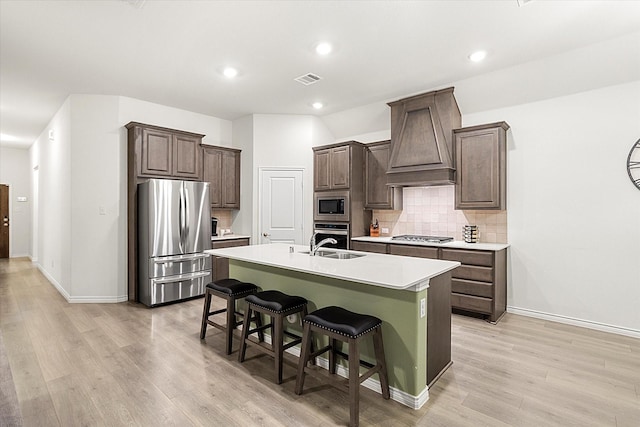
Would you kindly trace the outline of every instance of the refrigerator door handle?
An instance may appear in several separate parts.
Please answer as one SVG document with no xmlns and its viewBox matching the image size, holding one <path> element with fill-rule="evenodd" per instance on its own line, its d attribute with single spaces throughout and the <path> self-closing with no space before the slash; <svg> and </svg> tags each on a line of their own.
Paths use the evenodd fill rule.
<svg viewBox="0 0 640 427">
<path fill-rule="evenodd" d="M 183 184 L 184 194 L 184 219 L 185 217 L 184 226 L 184 241 L 183 245 L 185 246 L 184 252 L 191 251 L 189 241 L 190 243 L 190 239 L 189 226 L 191 221 L 190 214 L 190 204 L 189 202 L 192 195 L 187 193 L 189 193 L 189 190 L 185 184 Z M 186 247 L 189 246 L 189 248 Z"/>
<path fill-rule="evenodd" d="M 165 257 L 153 260 L 154 263 L 158 264 L 170 262 L 182 261 L 186 261 L 204 258 L 210 257 L 211 255 L 204 253 L 198 253 L 200 254 L 180 255 L 173 257 Z"/>
<path fill-rule="evenodd" d="M 185 251 L 184 245 L 185 233 L 185 219 L 186 221 L 185 212 L 185 205 L 184 184 L 180 184 L 179 197 L 179 247 L 181 252 L 184 253 Z"/>
<path fill-rule="evenodd" d="M 151 279 L 151 282 L 155 284 L 166 283 L 171 283 L 180 281 L 185 280 L 189 280 L 207 276 L 211 275 L 211 271 L 207 270 L 202 272 L 185 274 L 154 279 Z"/>
</svg>

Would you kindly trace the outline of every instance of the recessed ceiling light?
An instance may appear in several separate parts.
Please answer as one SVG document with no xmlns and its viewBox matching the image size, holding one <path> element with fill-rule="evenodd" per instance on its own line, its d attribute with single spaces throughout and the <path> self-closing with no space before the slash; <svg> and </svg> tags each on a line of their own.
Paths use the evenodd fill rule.
<svg viewBox="0 0 640 427">
<path fill-rule="evenodd" d="M 238 70 L 234 68 L 230 67 L 226 67 L 223 71 L 223 74 L 228 78 L 233 78 L 237 76 L 238 74 Z"/>
<path fill-rule="evenodd" d="M 484 60 L 487 55 L 487 52 L 483 50 L 479 51 L 477 51 L 470 54 L 468 57 L 472 62 L 479 62 L 483 60 Z"/>
<path fill-rule="evenodd" d="M 325 55 L 329 54 L 332 50 L 332 45 L 326 42 L 320 42 L 316 47 L 316 52 L 320 55 Z"/>
<path fill-rule="evenodd" d="M 315 102 L 312 104 L 313 108 L 318 109 L 322 109 L 324 105 L 323 104 L 322 102 Z"/>
</svg>

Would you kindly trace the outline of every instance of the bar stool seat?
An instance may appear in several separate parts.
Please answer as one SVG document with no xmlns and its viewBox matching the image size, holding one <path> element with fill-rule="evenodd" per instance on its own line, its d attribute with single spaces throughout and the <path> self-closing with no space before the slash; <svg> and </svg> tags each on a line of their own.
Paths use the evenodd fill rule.
<svg viewBox="0 0 640 427">
<path fill-rule="evenodd" d="M 258 288 L 255 284 L 244 282 L 231 278 L 227 278 L 208 283 L 205 289 L 205 297 L 202 322 L 201 327 L 200 339 L 204 339 L 206 333 L 207 325 L 210 325 L 226 332 L 226 354 L 231 354 L 232 350 L 233 332 L 235 328 L 243 323 L 242 320 L 238 321 L 238 317 L 243 318 L 244 314 L 236 310 L 236 301 L 257 292 Z M 212 296 L 217 296 L 227 301 L 226 308 L 210 311 Z M 224 325 L 217 323 L 210 319 L 211 316 L 226 312 L 226 324 Z M 259 318 L 249 319 L 259 322 Z"/>
<path fill-rule="evenodd" d="M 223 279 L 209 283 L 207 287 L 230 296 L 234 296 L 237 298 L 246 296 L 251 294 L 257 292 L 257 286 L 251 283 L 243 282 L 236 279 L 230 278 L 226 278 L 228 279 Z"/>
<path fill-rule="evenodd" d="M 330 306 L 315 311 L 306 316 L 304 320 L 319 328 L 334 332 L 350 338 L 357 338 L 369 332 L 382 324 L 381 320 L 373 316 L 358 314 L 336 306 Z"/>
<path fill-rule="evenodd" d="M 247 344 L 254 344 L 248 337 L 254 333 L 262 333 L 266 328 L 271 328 L 271 348 L 259 343 L 254 347 L 274 357 L 275 361 L 275 379 L 278 385 L 282 383 L 283 360 L 284 351 L 289 348 L 300 343 L 303 339 L 297 335 L 284 330 L 284 318 L 289 315 L 301 312 L 301 320 L 307 313 L 307 300 L 299 296 L 291 296 L 276 290 L 267 290 L 250 295 L 245 298 L 247 305 L 247 312 L 245 318 L 238 360 L 242 363 L 245 358 Z M 249 320 L 252 314 L 259 317 L 260 313 L 271 317 L 271 322 L 263 325 L 257 325 L 255 329 L 250 329 Z M 284 336 L 294 339 L 284 345 Z"/>
<path fill-rule="evenodd" d="M 329 352 L 329 370 L 331 374 L 335 374 L 336 368 L 336 356 L 339 355 L 348 360 L 349 364 L 348 376 L 350 409 L 350 425 L 356 427 L 359 422 L 359 384 L 374 374 L 378 372 L 380 381 L 383 399 L 389 399 L 390 395 L 387 371 L 382 338 L 382 321 L 378 318 L 373 316 L 355 313 L 340 307 L 331 306 L 319 309 L 305 316 L 304 321 L 301 354 L 298 369 L 295 391 L 298 395 L 302 394 L 307 363 L 322 353 Z M 360 360 L 359 341 L 372 333 L 376 365 Z M 311 347 L 312 331 L 329 336 L 329 345 L 314 352 Z M 336 349 L 337 340 L 347 342 L 349 354 L 344 354 Z M 369 369 L 360 376 L 360 365 Z"/>
</svg>

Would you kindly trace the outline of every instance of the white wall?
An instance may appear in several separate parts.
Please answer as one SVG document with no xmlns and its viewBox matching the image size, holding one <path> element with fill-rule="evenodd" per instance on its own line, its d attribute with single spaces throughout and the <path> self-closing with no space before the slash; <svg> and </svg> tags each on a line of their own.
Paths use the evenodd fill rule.
<svg viewBox="0 0 640 427">
<path fill-rule="evenodd" d="M 257 226 L 254 226 L 254 193 L 253 189 L 254 175 L 254 165 L 253 140 L 254 136 L 253 121 L 253 116 L 249 115 L 235 120 L 232 125 L 233 131 L 233 143 L 234 147 L 242 150 L 241 155 L 241 179 L 240 210 L 233 213 L 233 218 L 232 229 L 234 233 L 238 234 L 251 235 L 251 243 L 255 244 L 257 236 Z"/>
<path fill-rule="evenodd" d="M 313 116 L 299 115 L 277 115 L 255 114 L 253 118 L 253 169 L 254 173 L 253 188 L 254 217 L 252 234 L 254 243 L 259 242 L 258 229 L 258 194 L 259 182 L 258 169 L 262 167 L 280 167 L 303 168 L 303 236 L 311 236 L 313 225 L 313 163 L 312 146 L 317 145 L 323 145 L 334 142 L 334 138 L 320 119 Z"/>
<path fill-rule="evenodd" d="M 71 282 L 70 297 L 74 302 L 95 301 L 106 302 L 126 300 L 126 288 L 122 271 L 125 267 L 119 223 L 124 220 L 120 206 L 125 205 L 120 197 L 121 183 L 119 169 L 127 164 L 121 164 L 120 153 L 120 132 L 118 120 L 118 97 L 95 95 L 72 95 L 70 99 L 71 107 L 71 256 Z"/>
<path fill-rule="evenodd" d="M 335 137 L 337 141 L 344 141 L 353 140 L 365 143 L 380 141 L 390 139 L 390 109 L 385 102 L 372 103 L 352 109 L 324 116 L 321 118 L 328 129 Z"/>
<path fill-rule="evenodd" d="M 22 257 L 30 255 L 30 225 L 31 219 L 30 214 L 32 205 L 30 187 L 30 161 L 28 149 L 0 147 L 0 184 L 4 184 L 9 186 L 9 210 L 10 228 L 9 243 L 10 257 Z M 19 202 L 17 197 L 26 197 L 27 202 Z"/>
<path fill-rule="evenodd" d="M 227 120 L 153 103 L 126 97 L 119 97 L 119 121 L 122 127 L 132 121 L 196 133 L 204 134 L 203 144 L 232 147 L 232 122 Z"/>
<path fill-rule="evenodd" d="M 37 204 L 39 211 L 37 228 L 38 232 L 37 253 L 32 255 L 37 261 L 40 269 L 65 297 L 69 298 L 71 290 L 71 174 L 71 101 L 67 99 L 35 142 L 30 149 L 31 163 L 31 170 L 37 167 L 39 171 L 38 195 Z M 49 130 L 53 130 L 54 140 L 49 140 Z"/>
<path fill-rule="evenodd" d="M 625 166 L 629 151 L 640 136 L 640 81 L 568 96 L 464 116 L 464 126 L 503 120 L 512 125 L 508 151 L 508 235 L 512 246 L 510 251 L 511 281 L 508 291 L 509 308 L 571 318 L 640 332 L 640 193 L 629 180 Z"/>
</svg>

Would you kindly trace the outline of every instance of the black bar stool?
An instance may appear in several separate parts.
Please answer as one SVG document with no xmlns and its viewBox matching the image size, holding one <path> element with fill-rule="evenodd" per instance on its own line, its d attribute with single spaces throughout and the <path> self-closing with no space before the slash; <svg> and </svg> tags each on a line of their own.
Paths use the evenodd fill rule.
<svg viewBox="0 0 640 427">
<path fill-rule="evenodd" d="M 335 374 L 336 368 L 336 354 L 345 358 L 349 361 L 348 375 L 350 410 L 350 425 L 354 427 L 359 424 L 359 387 L 361 382 L 378 372 L 384 400 L 389 399 L 390 395 L 386 363 L 385 360 L 381 326 L 383 321 L 373 316 L 358 314 L 336 306 L 330 306 L 315 311 L 304 317 L 303 339 L 295 390 L 298 395 L 302 394 L 307 362 L 325 352 L 329 351 L 329 369 L 331 374 Z M 360 359 L 358 344 L 360 340 L 370 334 L 373 334 L 373 340 L 376 364 L 374 365 Z M 312 332 L 317 332 L 329 336 L 329 345 L 314 352 L 311 347 Z M 349 355 L 345 354 L 336 350 L 336 339 L 348 343 Z M 360 375 L 360 365 L 369 368 L 364 374 Z"/>
<path fill-rule="evenodd" d="M 236 301 L 257 292 L 257 286 L 251 283 L 242 282 L 236 279 L 228 278 L 215 281 L 207 284 L 205 292 L 205 297 L 201 329 L 200 340 L 205 338 L 207 325 L 210 325 L 226 332 L 226 354 L 231 354 L 232 350 L 233 331 L 237 326 L 242 324 L 242 320 L 238 321 L 237 317 L 244 317 L 244 314 L 236 310 Z M 213 311 L 209 311 L 210 309 L 212 296 L 216 296 L 226 300 L 226 308 Z M 217 314 L 226 313 L 226 325 L 219 324 L 208 318 Z M 260 324 L 259 315 L 252 319 Z M 261 334 L 260 339 L 264 339 Z"/>
<path fill-rule="evenodd" d="M 247 304 L 247 309 L 244 320 L 241 344 L 239 355 L 239 363 L 244 361 L 247 343 L 256 344 L 249 340 L 249 336 L 254 333 L 261 333 L 267 328 L 271 328 L 271 338 L 272 344 L 270 348 L 263 344 L 259 343 L 255 346 L 260 350 L 275 357 L 276 380 L 277 384 L 282 384 L 283 356 L 285 350 L 302 342 L 301 337 L 284 330 L 284 318 L 289 315 L 301 312 L 301 318 L 307 314 L 307 300 L 302 297 L 288 295 L 276 290 L 269 290 L 250 295 L 245 300 Z M 259 317 L 259 312 L 271 317 L 271 323 L 263 325 L 257 325 L 255 329 L 249 329 L 249 320 L 253 312 Z M 286 335 L 294 340 L 284 345 L 284 335 Z"/>
</svg>

